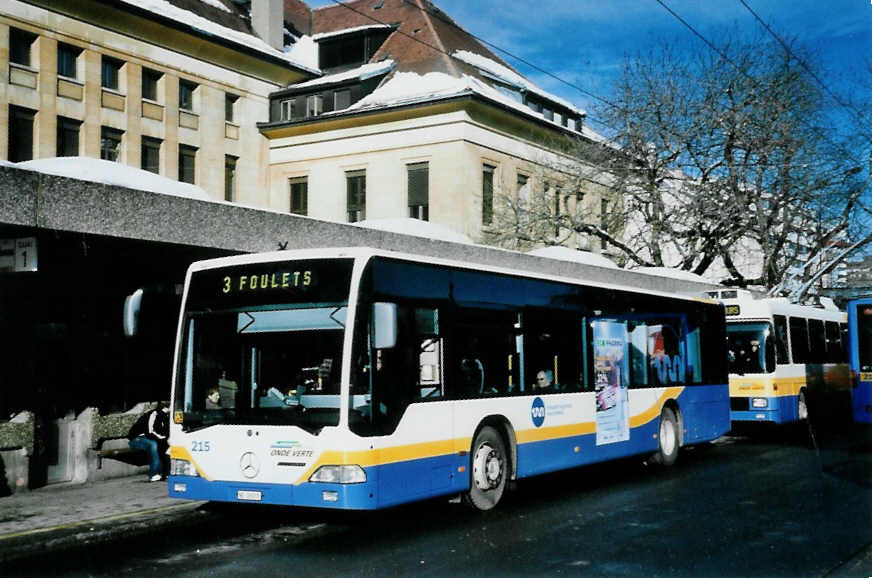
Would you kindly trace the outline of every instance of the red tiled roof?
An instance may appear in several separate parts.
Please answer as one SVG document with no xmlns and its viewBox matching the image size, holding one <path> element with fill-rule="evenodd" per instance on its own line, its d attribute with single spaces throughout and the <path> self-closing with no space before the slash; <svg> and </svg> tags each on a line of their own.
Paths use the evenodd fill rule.
<svg viewBox="0 0 872 578">
<path fill-rule="evenodd" d="M 429 72 L 442 72 L 458 77 L 463 74 L 478 75 L 474 68 L 447 56 L 459 50 L 474 52 L 509 66 L 459 26 L 433 3 L 425 0 L 353 0 L 312 10 L 312 34 L 322 34 L 360 27 L 387 24 L 396 26 L 396 30 L 391 34 L 371 60 L 373 62 L 389 57 L 397 63 L 397 71 L 409 71 L 421 74 Z"/>
</svg>

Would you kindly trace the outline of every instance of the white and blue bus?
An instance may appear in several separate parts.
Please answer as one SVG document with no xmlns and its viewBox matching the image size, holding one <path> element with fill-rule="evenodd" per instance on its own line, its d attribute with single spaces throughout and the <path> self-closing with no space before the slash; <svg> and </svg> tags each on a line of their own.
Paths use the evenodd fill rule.
<svg viewBox="0 0 872 578">
<path fill-rule="evenodd" d="M 681 446 L 714 440 L 730 429 L 724 312 L 717 302 L 363 248 L 290 251 L 233 257 L 194 263 L 187 273 L 178 337 L 172 399 L 170 495 L 181 498 L 371 510 L 435 496 L 459 496 L 478 510 L 496 506 L 510 480 L 632 455 L 651 456 L 656 463 L 673 464 Z"/>
<path fill-rule="evenodd" d="M 852 398 L 853 420 L 858 423 L 867 423 L 872 422 L 872 297 L 850 301 L 847 307 L 849 331 L 849 359 L 853 377 L 855 381 L 853 385 Z"/>
<path fill-rule="evenodd" d="M 810 407 L 821 415 L 832 414 L 847 406 L 850 384 L 846 347 L 846 315 L 831 304 L 819 307 L 789 303 L 785 298 L 755 299 L 747 291 L 721 290 L 721 295 L 727 318 L 727 326 L 731 412 L 732 422 L 766 422 L 776 424 L 803 422 L 808 419 Z"/>
</svg>

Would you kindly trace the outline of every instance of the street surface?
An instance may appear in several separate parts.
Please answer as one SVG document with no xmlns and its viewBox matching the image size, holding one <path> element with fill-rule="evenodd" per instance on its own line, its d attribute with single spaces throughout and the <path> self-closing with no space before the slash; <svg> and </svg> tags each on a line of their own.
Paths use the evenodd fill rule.
<svg viewBox="0 0 872 578">
<path fill-rule="evenodd" d="M 374 513 L 344 513 L 264 507 L 211 507 L 203 522 L 130 543 L 110 544 L 13 569 L 12 574 L 179 576 L 495 576 L 522 575 L 703 576 L 872 576 L 872 428 L 810 432 L 798 429 L 756 432 L 754 436 L 729 436 L 702 448 L 683 450 L 676 465 L 664 470 L 630 459 L 520 481 L 494 512 L 479 513 L 441 499 Z"/>
</svg>

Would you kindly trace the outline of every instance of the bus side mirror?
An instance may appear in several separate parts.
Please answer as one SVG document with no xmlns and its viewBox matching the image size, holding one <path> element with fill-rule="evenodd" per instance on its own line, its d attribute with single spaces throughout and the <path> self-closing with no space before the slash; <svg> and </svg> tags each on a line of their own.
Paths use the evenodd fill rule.
<svg viewBox="0 0 872 578">
<path fill-rule="evenodd" d="M 373 347 L 376 349 L 386 349 L 395 347 L 397 339 L 397 304 L 393 303 L 378 302 L 373 304 L 372 318 L 373 320 Z"/>
<path fill-rule="evenodd" d="M 143 292 L 143 289 L 137 289 L 135 292 L 125 298 L 123 313 L 123 329 L 125 337 L 132 337 L 137 335 L 139 326 L 139 317 Z"/>
</svg>

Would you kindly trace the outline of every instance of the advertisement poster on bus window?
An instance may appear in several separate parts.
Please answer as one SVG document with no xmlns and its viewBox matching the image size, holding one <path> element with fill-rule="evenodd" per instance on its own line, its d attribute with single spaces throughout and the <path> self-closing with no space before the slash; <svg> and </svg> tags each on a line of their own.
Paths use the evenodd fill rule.
<svg viewBox="0 0 872 578">
<path fill-rule="evenodd" d="M 626 324 L 621 322 L 603 321 L 594 321 L 592 325 L 594 350 L 596 406 L 596 444 L 601 445 L 629 440 L 630 429 L 629 424 L 628 379 L 629 372 L 628 359 L 628 336 Z"/>
</svg>

